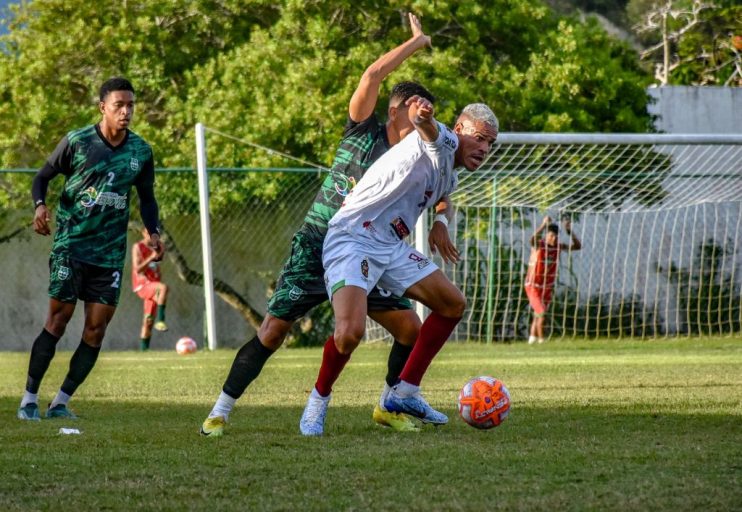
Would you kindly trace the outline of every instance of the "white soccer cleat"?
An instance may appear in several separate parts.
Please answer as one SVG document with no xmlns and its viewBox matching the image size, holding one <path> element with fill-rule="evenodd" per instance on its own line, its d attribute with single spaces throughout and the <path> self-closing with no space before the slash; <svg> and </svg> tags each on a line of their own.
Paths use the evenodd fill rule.
<svg viewBox="0 0 742 512">
<path fill-rule="evenodd" d="M 323 397 L 317 393 L 316 389 L 313 390 L 309 397 L 300 421 L 300 430 L 303 436 L 323 436 L 325 419 L 331 396 Z"/>
</svg>

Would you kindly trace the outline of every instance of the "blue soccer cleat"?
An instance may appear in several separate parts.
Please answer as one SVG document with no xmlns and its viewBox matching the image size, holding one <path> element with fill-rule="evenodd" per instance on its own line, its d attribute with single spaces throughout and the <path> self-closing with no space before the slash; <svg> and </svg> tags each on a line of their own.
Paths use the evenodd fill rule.
<svg viewBox="0 0 742 512">
<path fill-rule="evenodd" d="M 65 404 L 57 404 L 56 406 L 48 408 L 44 416 L 49 419 L 59 418 L 64 419 L 77 419 L 77 416 L 73 412 L 69 410 Z"/>
<path fill-rule="evenodd" d="M 27 405 L 20 407 L 17 412 L 17 418 L 21 420 L 30 421 L 41 421 L 38 404 L 34 403 L 28 403 Z"/>
<path fill-rule="evenodd" d="M 419 392 L 406 397 L 399 396 L 392 388 L 385 401 L 384 406 L 389 411 L 408 414 L 420 419 L 423 423 L 427 423 L 435 425 L 443 425 L 448 423 L 448 417 L 444 414 L 432 408 L 422 396 Z"/>
</svg>

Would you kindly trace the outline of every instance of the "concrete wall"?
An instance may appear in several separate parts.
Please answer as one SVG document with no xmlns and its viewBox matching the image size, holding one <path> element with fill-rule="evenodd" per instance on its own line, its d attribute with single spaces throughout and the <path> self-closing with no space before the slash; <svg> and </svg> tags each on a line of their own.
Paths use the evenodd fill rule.
<svg viewBox="0 0 742 512">
<path fill-rule="evenodd" d="M 666 86 L 668 87 L 649 87 L 648 92 L 655 102 L 648 107 L 650 113 L 657 116 L 655 126 L 660 132 L 669 133 L 728 133 L 737 134 L 742 133 L 742 88 L 718 87 Z"/>
</svg>

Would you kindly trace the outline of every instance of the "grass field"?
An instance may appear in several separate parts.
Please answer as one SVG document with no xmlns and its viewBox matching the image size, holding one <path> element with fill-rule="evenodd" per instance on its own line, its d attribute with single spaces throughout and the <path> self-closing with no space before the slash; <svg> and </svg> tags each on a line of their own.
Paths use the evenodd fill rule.
<svg viewBox="0 0 742 512">
<path fill-rule="evenodd" d="M 451 416 L 450 425 L 404 434 L 383 429 L 370 422 L 371 410 L 383 383 L 387 346 L 368 345 L 358 349 L 336 386 L 323 438 L 302 438 L 297 423 L 320 362 L 321 349 L 279 350 L 233 412 L 227 434 L 221 439 L 199 438 L 197 430 L 217 395 L 235 352 L 225 350 L 182 357 L 172 352 L 103 352 L 94 372 L 70 404 L 81 417 L 76 421 L 47 420 L 34 424 L 14 419 L 24 382 L 28 353 L 0 353 L 0 402 L 2 418 L 0 434 L 0 510 L 475 510 L 742 510 L 742 341 L 723 338 L 658 341 L 558 341 L 531 347 L 524 344 L 448 345 L 435 361 L 422 386 L 430 402 Z M 459 420 L 455 406 L 458 389 L 470 376 L 492 374 L 506 382 L 514 399 L 510 419 L 492 431 L 477 431 Z M 40 389 L 46 403 L 53 396 L 65 373 L 70 353 L 59 353 Z M 61 426 L 80 428 L 80 436 L 57 434 Z"/>
</svg>

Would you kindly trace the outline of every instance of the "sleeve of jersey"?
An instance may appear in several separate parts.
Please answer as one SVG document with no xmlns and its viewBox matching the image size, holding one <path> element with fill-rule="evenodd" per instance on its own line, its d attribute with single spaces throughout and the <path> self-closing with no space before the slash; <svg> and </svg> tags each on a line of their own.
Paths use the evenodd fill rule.
<svg viewBox="0 0 742 512">
<path fill-rule="evenodd" d="M 139 196 L 140 204 L 140 213 L 144 224 L 147 230 L 151 234 L 159 234 L 159 210 L 154 193 L 154 166 L 153 159 L 150 158 L 144 165 L 142 170 L 136 179 L 135 184 Z"/>
<path fill-rule="evenodd" d="M 458 139 L 454 133 L 443 124 L 438 121 L 438 136 L 436 140 L 432 142 L 423 141 L 424 151 L 429 154 L 432 159 L 436 159 L 445 158 L 455 153 L 458 146 Z"/>
<path fill-rule="evenodd" d="M 356 122 L 348 116 L 343 133 L 343 138 L 353 135 L 370 131 L 376 128 L 378 124 L 376 114 L 372 113 L 368 118 L 360 122 Z"/>
<path fill-rule="evenodd" d="M 63 174 L 66 176 L 72 175 L 72 150 L 66 135 L 59 143 L 48 159 L 44 166 L 40 169 L 34 178 L 32 185 L 32 197 L 34 204 L 34 208 L 45 203 L 49 181 L 59 174 Z"/>
</svg>

